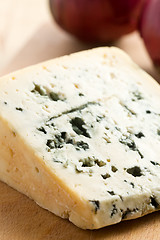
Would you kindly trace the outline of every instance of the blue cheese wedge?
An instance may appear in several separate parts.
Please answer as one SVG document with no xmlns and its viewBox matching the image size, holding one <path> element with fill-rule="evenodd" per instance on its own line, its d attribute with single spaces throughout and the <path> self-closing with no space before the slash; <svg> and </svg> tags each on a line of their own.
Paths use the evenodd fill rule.
<svg viewBox="0 0 160 240">
<path fill-rule="evenodd" d="M 70 55 L 46 62 L 15 72 L 0 79 L 0 175 L 0 179 L 12 187 L 28 196 L 44 208 L 63 218 L 67 218 L 77 226 L 84 229 L 96 229 L 125 220 L 136 218 L 160 209 L 160 87 L 150 76 L 143 71 L 122 51 L 116 48 L 111 48 L 99 48 Z"/>
</svg>

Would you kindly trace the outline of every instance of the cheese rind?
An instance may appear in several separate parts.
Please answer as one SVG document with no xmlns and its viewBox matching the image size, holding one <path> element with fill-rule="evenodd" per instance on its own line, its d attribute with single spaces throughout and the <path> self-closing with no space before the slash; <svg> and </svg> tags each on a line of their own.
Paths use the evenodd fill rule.
<svg viewBox="0 0 160 240">
<path fill-rule="evenodd" d="M 0 140 L 1 147 L 0 152 L 0 179 L 19 191 L 25 194 L 34 200 L 41 206 L 62 217 L 67 218 L 76 225 L 85 229 L 96 229 L 128 219 L 137 218 L 160 208 L 160 162 L 158 157 L 160 153 L 160 130 L 159 126 L 160 114 L 160 87 L 151 77 L 144 72 L 124 53 L 120 50 L 115 48 L 98 48 L 42 63 L 11 74 L 0 79 L 0 127 L 1 131 Z"/>
</svg>

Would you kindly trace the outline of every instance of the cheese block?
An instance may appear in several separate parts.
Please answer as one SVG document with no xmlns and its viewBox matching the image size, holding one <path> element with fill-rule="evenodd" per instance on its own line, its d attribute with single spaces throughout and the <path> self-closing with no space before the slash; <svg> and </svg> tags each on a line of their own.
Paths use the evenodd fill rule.
<svg viewBox="0 0 160 240">
<path fill-rule="evenodd" d="M 160 209 L 160 87 L 151 77 L 137 66 L 123 51 L 113 47 L 104 47 L 78 53 L 41 63 L 10 74 L 0 79 L 0 180 L 28 196 L 44 208 L 63 218 L 66 218 L 82 229 L 96 229 L 125 220 L 136 218 Z"/>
</svg>

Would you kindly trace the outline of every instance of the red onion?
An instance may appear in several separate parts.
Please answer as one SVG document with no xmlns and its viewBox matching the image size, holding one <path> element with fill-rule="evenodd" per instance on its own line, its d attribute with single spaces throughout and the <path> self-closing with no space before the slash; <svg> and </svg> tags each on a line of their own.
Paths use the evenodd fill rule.
<svg viewBox="0 0 160 240">
<path fill-rule="evenodd" d="M 113 40 L 115 40 L 125 34 L 129 33 L 133 31 L 137 28 L 137 23 L 143 4 L 145 0 L 50 0 L 50 7 L 52 14 L 59 25 L 68 32 L 85 41 L 96 42 L 100 42 L 104 43 Z"/>
<path fill-rule="evenodd" d="M 160 0 L 147 0 L 143 10 L 142 13 L 140 21 L 140 32 L 145 44 L 148 51 L 155 65 L 159 66 L 160 68 Z"/>
</svg>

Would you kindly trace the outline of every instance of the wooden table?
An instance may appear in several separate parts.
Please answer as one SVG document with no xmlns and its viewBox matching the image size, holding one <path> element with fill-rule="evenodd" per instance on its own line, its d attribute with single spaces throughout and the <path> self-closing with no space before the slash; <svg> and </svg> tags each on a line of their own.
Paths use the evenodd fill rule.
<svg viewBox="0 0 160 240">
<path fill-rule="evenodd" d="M 80 42 L 63 31 L 55 24 L 51 17 L 48 6 L 48 0 L 0 0 L 0 75 L 5 74 L 17 69 L 46 60 L 74 52 L 94 47 L 93 45 L 87 45 Z M 0 181 L 0 240 L 51 240 L 70 240 L 74 239 L 89 240 L 148 240 L 160 240 L 160 216 L 159 212 L 151 214 L 139 219 L 125 222 L 94 231 L 88 231 L 82 230 L 76 227 L 71 223 L 66 220 L 61 219 L 53 214 L 41 208 L 32 201 L 23 195 L 12 189 Z M 160 77 L 155 70 L 139 35 L 136 32 L 124 37 L 115 43 L 115 45 L 125 50 L 139 65 L 153 76 L 160 82 Z"/>
</svg>

